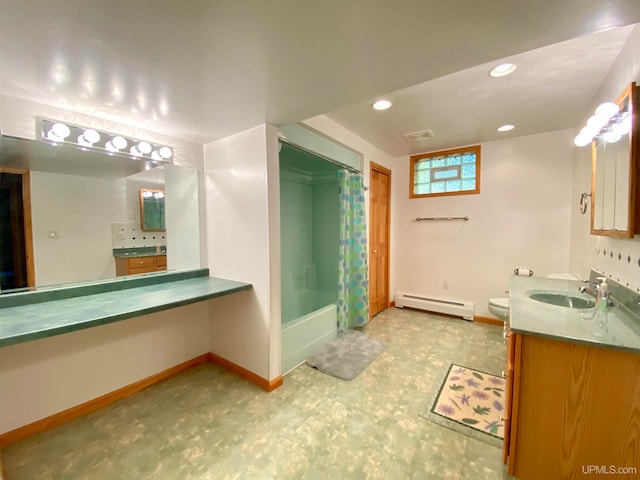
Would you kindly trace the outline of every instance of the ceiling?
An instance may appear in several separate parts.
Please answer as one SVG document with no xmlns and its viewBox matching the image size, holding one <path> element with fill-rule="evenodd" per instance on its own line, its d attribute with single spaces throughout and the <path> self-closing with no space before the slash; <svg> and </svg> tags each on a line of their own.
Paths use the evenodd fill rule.
<svg viewBox="0 0 640 480">
<path fill-rule="evenodd" d="M 639 0 L 538 0 L 534 2 L 483 0 L 458 0 L 450 3 L 439 0 L 325 0 L 316 2 L 247 0 L 66 0 L 53 4 L 35 0 L 0 0 L 0 94 L 39 102 L 203 143 L 265 123 L 281 126 L 324 113 L 393 156 L 497 138 L 495 128 L 505 122 L 517 125 L 511 136 L 572 127 L 584 120 L 584 108 L 591 100 L 631 29 L 610 29 L 640 22 Z M 515 60 L 519 67 L 512 76 L 496 80 L 487 77 L 488 68 L 504 57 Z M 401 134 L 428 128 L 434 130 L 435 138 L 424 144 L 409 143 Z M 394 106 L 384 113 L 370 110 L 371 101 L 384 95 L 393 100 Z"/>
</svg>

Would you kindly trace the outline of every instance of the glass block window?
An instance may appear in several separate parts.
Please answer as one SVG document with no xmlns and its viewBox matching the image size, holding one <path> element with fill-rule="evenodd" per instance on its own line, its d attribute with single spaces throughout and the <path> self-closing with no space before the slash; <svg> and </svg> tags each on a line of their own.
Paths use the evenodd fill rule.
<svg viewBox="0 0 640 480">
<path fill-rule="evenodd" d="M 433 196 L 469 194 L 480 194 L 480 156 L 481 146 L 473 146 L 450 150 L 410 156 L 410 169 L 411 183 L 410 198 L 417 198 Z"/>
</svg>

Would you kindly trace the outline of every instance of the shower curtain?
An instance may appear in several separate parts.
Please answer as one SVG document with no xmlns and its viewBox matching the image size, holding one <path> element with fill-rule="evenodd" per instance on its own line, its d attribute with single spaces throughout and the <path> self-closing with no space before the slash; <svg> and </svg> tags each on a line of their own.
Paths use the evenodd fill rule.
<svg viewBox="0 0 640 480">
<path fill-rule="evenodd" d="M 361 174 L 355 174 L 345 170 L 338 171 L 339 187 L 340 215 L 338 306 L 338 333 L 350 328 L 362 326 L 368 323 L 369 315 L 368 289 L 367 246 L 363 181 Z"/>
</svg>

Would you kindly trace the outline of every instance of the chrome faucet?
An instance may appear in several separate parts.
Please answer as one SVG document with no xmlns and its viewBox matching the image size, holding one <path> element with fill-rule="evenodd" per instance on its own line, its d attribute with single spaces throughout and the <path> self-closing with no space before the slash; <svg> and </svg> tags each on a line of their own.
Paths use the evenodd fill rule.
<svg viewBox="0 0 640 480">
<path fill-rule="evenodd" d="M 578 290 L 579 290 L 580 293 L 586 293 L 594 297 L 597 297 L 599 288 L 600 288 L 600 283 L 598 282 L 594 282 L 587 280 L 583 280 L 582 283 L 588 284 L 586 285 L 580 286 Z M 590 285 L 593 288 L 589 288 Z"/>
<path fill-rule="evenodd" d="M 600 282 L 594 282 L 587 280 L 583 280 L 582 283 L 588 284 L 579 287 L 579 293 L 585 293 L 596 298 L 598 297 L 598 292 L 600 289 Z M 607 304 L 609 306 L 614 306 L 615 304 L 612 297 L 611 292 L 609 291 L 606 298 Z M 589 288 L 590 285 L 593 288 Z"/>
</svg>

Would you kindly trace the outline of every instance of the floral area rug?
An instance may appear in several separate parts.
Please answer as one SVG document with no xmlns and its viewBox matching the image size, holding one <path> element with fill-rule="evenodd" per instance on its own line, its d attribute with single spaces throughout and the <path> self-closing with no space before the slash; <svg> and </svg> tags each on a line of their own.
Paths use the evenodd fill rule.
<svg viewBox="0 0 640 480">
<path fill-rule="evenodd" d="M 504 425 L 500 418 L 504 414 L 505 391 L 506 381 L 501 377 L 455 364 L 451 364 L 430 406 L 430 410 L 421 416 L 446 427 L 493 445 L 500 446 L 504 437 Z"/>
</svg>

